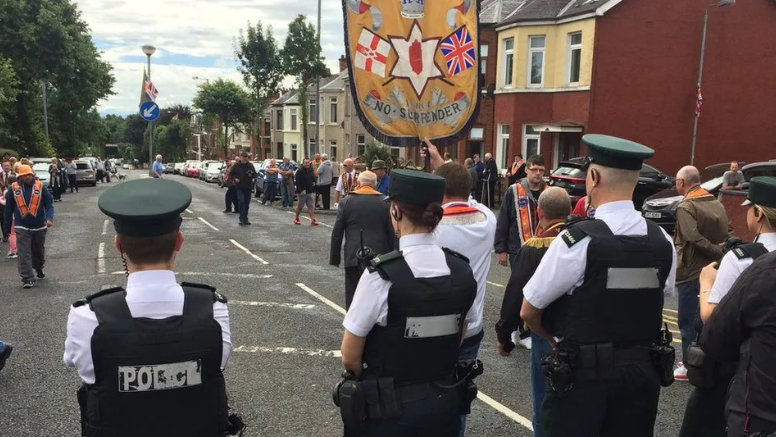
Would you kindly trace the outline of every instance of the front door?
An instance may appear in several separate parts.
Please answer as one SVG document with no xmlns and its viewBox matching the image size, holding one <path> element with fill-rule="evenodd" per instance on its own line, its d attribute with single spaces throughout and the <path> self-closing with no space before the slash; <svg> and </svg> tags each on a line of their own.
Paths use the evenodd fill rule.
<svg viewBox="0 0 776 437">
<path fill-rule="evenodd" d="M 561 134 L 560 132 L 558 161 L 566 161 L 572 158 L 578 157 L 580 154 L 581 133 L 573 133 L 565 132 Z"/>
<path fill-rule="evenodd" d="M 484 161 L 483 150 L 483 142 L 479 141 L 469 140 L 469 148 L 467 158 L 472 158 L 475 154 L 479 155 L 481 160 Z"/>
</svg>

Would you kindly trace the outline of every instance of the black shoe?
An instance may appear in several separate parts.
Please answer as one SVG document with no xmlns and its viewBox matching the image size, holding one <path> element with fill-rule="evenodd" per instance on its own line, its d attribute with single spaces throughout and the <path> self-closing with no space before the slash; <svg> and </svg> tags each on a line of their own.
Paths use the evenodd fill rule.
<svg viewBox="0 0 776 437">
<path fill-rule="evenodd" d="M 221 212 L 224 212 L 222 213 L 229 214 L 233 212 L 229 210 L 225 210 Z"/>
<path fill-rule="evenodd" d="M 44 279 L 45 277 L 45 275 L 42 269 L 38 269 L 37 271 L 36 269 L 36 275 L 38 279 Z"/>
<path fill-rule="evenodd" d="M 243 221 L 243 225 L 250 225 L 252 224 L 248 221 L 244 222 Z"/>
<path fill-rule="evenodd" d="M 10 345 L 6 345 L 6 347 L 3 352 L 0 356 L 0 370 L 2 370 L 5 366 L 7 360 L 10 356 L 14 348 Z"/>
<path fill-rule="evenodd" d="M 29 289 L 33 287 L 34 286 L 34 282 L 32 281 L 26 281 L 24 282 L 23 283 L 23 288 L 25 289 Z"/>
<path fill-rule="evenodd" d="M 239 225 L 242 226 L 246 224 L 246 222 L 239 222 Z"/>
</svg>

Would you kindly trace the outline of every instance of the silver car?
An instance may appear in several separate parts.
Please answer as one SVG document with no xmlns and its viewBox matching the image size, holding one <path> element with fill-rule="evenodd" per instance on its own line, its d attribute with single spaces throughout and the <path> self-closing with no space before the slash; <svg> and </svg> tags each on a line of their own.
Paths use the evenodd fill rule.
<svg viewBox="0 0 776 437">
<path fill-rule="evenodd" d="M 87 185 L 96 186 L 97 182 L 95 173 L 95 166 L 91 160 L 85 159 L 80 159 L 75 162 L 76 166 L 76 180 L 79 185 Z"/>
</svg>

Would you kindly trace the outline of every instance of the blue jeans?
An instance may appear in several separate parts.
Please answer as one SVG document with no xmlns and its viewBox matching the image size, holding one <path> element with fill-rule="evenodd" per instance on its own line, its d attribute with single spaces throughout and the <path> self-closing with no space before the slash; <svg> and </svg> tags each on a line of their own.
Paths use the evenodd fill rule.
<svg viewBox="0 0 776 437">
<path fill-rule="evenodd" d="M 283 181 L 280 184 L 280 190 L 282 198 L 282 207 L 293 207 L 294 201 L 293 202 L 294 192 L 294 187 L 293 183 L 290 183 Z"/>
<path fill-rule="evenodd" d="M 267 202 L 271 204 L 274 203 L 277 191 L 278 183 L 267 182 L 264 187 L 265 189 L 262 200 L 266 203 Z"/>
<path fill-rule="evenodd" d="M 543 358 L 553 350 L 548 341 L 537 335 L 531 332 L 532 344 L 532 348 L 530 352 L 531 368 L 531 376 L 533 408 L 533 413 L 532 422 L 534 431 L 533 437 L 541 437 L 541 419 L 540 415 L 546 389 L 546 382 L 542 370 L 541 363 Z"/>
<path fill-rule="evenodd" d="M 243 223 L 248 221 L 248 212 L 251 199 L 251 192 L 250 188 L 241 188 L 237 187 L 237 192 L 239 211 L 239 222 Z"/>
<path fill-rule="evenodd" d="M 481 344 L 482 338 L 478 333 L 479 340 L 472 340 L 470 344 L 466 344 L 461 347 L 458 358 L 459 363 L 465 364 L 467 365 L 473 362 L 477 359 L 479 349 Z M 459 433 L 459 437 L 464 437 L 467 420 L 467 415 L 461 415 L 461 427 Z"/>
<path fill-rule="evenodd" d="M 1 339 L 0 341 L 0 354 L 1 354 L 5 351 L 6 345 Z"/>
<path fill-rule="evenodd" d="M 695 328 L 695 324 L 696 318 L 699 314 L 699 279 L 685 282 L 678 284 L 678 321 L 681 337 L 682 360 L 686 359 L 687 350 L 696 337 L 697 332 Z"/>
</svg>

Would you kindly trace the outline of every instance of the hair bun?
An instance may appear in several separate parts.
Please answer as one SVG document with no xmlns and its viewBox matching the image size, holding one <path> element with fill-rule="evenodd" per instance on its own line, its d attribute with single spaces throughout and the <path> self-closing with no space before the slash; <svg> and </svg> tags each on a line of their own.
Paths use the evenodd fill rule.
<svg viewBox="0 0 776 437">
<path fill-rule="evenodd" d="M 435 228 L 442 219 L 444 210 L 439 202 L 434 202 L 426 206 L 421 218 L 421 225 L 428 227 L 431 231 Z"/>
</svg>

